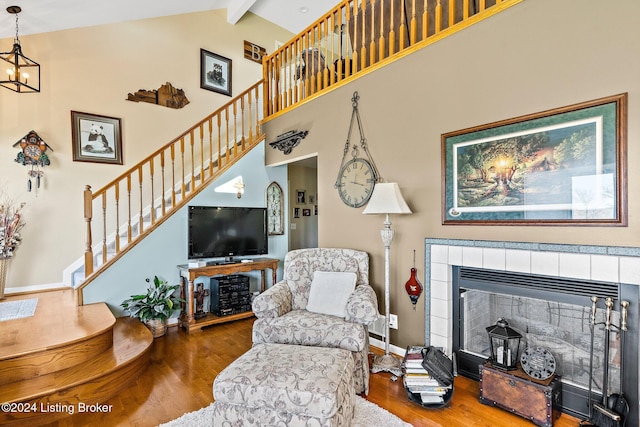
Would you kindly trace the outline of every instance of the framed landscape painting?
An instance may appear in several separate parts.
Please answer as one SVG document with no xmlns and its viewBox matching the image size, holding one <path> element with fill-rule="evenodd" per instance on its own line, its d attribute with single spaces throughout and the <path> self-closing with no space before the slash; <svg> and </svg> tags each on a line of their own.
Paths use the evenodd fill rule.
<svg viewBox="0 0 640 427">
<path fill-rule="evenodd" d="M 448 133 L 442 135 L 443 207 L 443 224 L 516 225 L 608 225 L 627 226 L 626 187 L 626 141 L 627 93 Z"/>
</svg>

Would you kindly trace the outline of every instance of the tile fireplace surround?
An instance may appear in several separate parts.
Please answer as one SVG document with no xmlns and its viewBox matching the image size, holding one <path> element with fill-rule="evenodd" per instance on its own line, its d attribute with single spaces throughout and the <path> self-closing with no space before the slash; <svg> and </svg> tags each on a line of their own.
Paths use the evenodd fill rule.
<svg viewBox="0 0 640 427">
<path fill-rule="evenodd" d="M 452 346 L 452 266 L 459 266 L 580 279 L 633 284 L 640 286 L 640 248 L 630 247 L 598 246 L 558 244 L 425 238 L 425 303 L 425 343 L 444 348 L 450 353 Z"/>
</svg>

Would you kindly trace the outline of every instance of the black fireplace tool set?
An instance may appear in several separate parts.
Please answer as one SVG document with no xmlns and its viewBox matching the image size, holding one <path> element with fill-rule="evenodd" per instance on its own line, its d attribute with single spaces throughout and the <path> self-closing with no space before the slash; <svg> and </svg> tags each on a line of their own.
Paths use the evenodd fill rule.
<svg viewBox="0 0 640 427">
<path fill-rule="evenodd" d="M 621 312 L 620 319 L 620 326 L 612 325 L 611 318 L 614 303 L 611 297 L 605 298 L 605 322 L 596 323 L 596 305 L 599 299 L 593 295 L 591 299 L 590 333 L 591 333 L 588 401 L 589 411 L 589 420 L 581 422 L 580 426 L 615 427 L 624 427 L 629 413 L 629 404 L 624 394 L 623 388 L 624 370 L 624 346 L 627 327 L 627 316 L 629 301 L 620 301 Z M 596 325 L 604 325 L 605 334 L 604 343 L 604 357 L 602 391 L 602 402 L 592 402 L 593 363 L 594 343 L 594 331 Z M 619 371 L 620 377 L 620 393 L 609 394 L 609 369 L 610 347 L 610 335 L 612 329 L 617 329 L 620 334 L 620 367 Z"/>
</svg>

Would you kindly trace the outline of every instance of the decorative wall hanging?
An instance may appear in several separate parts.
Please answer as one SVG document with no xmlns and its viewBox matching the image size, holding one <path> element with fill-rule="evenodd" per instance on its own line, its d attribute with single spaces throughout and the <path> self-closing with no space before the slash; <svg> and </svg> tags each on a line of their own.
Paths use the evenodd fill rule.
<svg viewBox="0 0 640 427">
<path fill-rule="evenodd" d="M 277 136 L 276 140 L 268 144 L 274 149 L 277 149 L 281 151 L 286 155 L 290 154 L 295 147 L 308 135 L 308 131 L 302 131 L 292 130 Z"/>
<path fill-rule="evenodd" d="M 73 111 L 71 112 L 72 130 L 73 152 L 73 160 L 89 162 L 119 164 L 123 164 L 122 153 L 121 120 L 116 118 Z"/>
<path fill-rule="evenodd" d="M 353 109 L 347 138 L 343 152 L 343 156 L 339 172 L 334 187 L 338 190 L 341 200 L 348 206 L 355 208 L 360 207 L 367 203 L 372 194 L 374 186 L 379 181 L 379 174 L 374 162 L 369 152 L 363 130 L 358 109 L 358 104 L 359 96 L 357 90 L 353 95 L 351 100 Z M 357 144 L 350 144 L 350 138 L 355 120 L 357 123 L 360 136 L 360 146 L 366 158 L 360 157 L 360 153 Z M 347 156 L 351 147 L 351 160 L 347 160 Z"/>
<path fill-rule="evenodd" d="M 627 93 L 613 96 L 448 133 L 442 135 L 443 207 L 443 224 L 467 224 L 490 225 L 508 224 L 531 225 L 627 225 L 626 162 Z"/>
<path fill-rule="evenodd" d="M 21 93 L 29 93 L 40 92 L 40 67 L 38 63 L 23 55 L 18 34 L 18 15 L 21 11 L 20 6 L 10 6 L 6 9 L 9 14 L 15 14 L 16 32 L 12 51 L 3 53 L 0 53 L 0 63 L 7 72 L 0 74 L 0 85 L 13 91 Z"/>
<path fill-rule="evenodd" d="M 44 174 L 41 168 L 50 165 L 50 160 L 46 152 L 47 148 L 53 150 L 34 130 L 32 130 L 12 146 L 14 147 L 20 144 L 21 150 L 17 155 L 15 161 L 25 166 L 30 166 L 28 173 L 28 191 L 32 191 L 32 178 L 34 178 L 36 183 L 36 189 L 39 189 L 41 185 L 41 180 Z"/>
<path fill-rule="evenodd" d="M 284 198 L 283 191 L 279 184 L 274 181 L 267 187 L 266 194 L 267 199 L 268 229 L 268 235 L 284 235 Z"/>
<path fill-rule="evenodd" d="M 128 94 L 127 100 L 137 102 L 145 102 L 159 105 L 171 108 L 178 109 L 182 108 L 190 103 L 182 89 L 174 88 L 171 83 L 167 82 L 158 89 L 156 90 L 148 90 L 140 89 L 133 94 L 131 93 Z"/>
<path fill-rule="evenodd" d="M 267 54 L 266 49 L 249 41 L 245 40 L 244 43 L 244 58 L 262 64 L 262 58 Z"/>
<path fill-rule="evenodd" d="M 201 64 L 200 87 L 209 90 L 223 94 L 228 96 L 232 96 L 232 60 L 221 56 L 203 49 L 201 49 Z"/>
<path fill-rule="evenodd" d="M 423 287 L 421 283 L 417 277 L 417 270 L 415 266 L 415 251 L 414 249 L 413 260 L 413 267 L 410 271 L 411 273 L 410 278 L 405 284 L 405 289 L 409 296 L 413 306 L 413 310 L 416 310 L 416 306 L 417 302 L 423 291 Z"/>
</svg>

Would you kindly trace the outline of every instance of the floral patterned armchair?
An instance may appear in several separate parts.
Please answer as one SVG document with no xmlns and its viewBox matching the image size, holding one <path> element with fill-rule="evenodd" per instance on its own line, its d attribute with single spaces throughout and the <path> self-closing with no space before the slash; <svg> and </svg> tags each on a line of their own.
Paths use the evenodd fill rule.
<svg viewBox="0 0 640 427">
<path fill-rule="evenodd" d="M 368 361 L 369 343 L 367 326 L 378 318 L 377 297 L 368 280 L 369 266 L 369 257 L 366 252 L 349 249 L 321 248 L 293 250 L 286 255 L 284 263 L 284 279 L 255 298 L 252 304 L 253 311 L 257 318 L 253 326 L 253 344 L 272 343 L 301 345 L 347 349 L 354 355 L 355 366 L 354 379 L 356 393 L 368 394 L 369 382 L 369 365 Z M 330 272 L 356 272 L 355 290 L 348 297 L 344 318 L 336 316 L 308 311 L 307 306 L 312 282 L 315 271 Z"/>
</svg>

